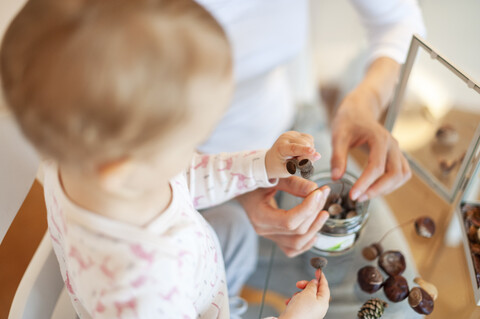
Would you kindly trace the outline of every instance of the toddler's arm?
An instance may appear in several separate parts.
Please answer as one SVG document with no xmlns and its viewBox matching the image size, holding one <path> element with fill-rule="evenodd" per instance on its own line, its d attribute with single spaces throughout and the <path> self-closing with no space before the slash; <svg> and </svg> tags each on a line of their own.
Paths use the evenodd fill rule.
<svg viewBox="0 0 480 319">
<path fill-rule="evenodd" d="M 195 208 L 200 209 L 219 204 L 244 193 L 251 191 L 259 187 L 270 187 L 276 185 L 278 178 L 290 176 L 285 166 L 287 160 L 293 157 L 307 158 L 313 161 L 318 160 L 321 156 L 315 152 L 311 135 L 295 132 L 288 132 L 281 135 L 270 150 L 249 151 L 234 153 L 224 153 L 216 155 L 195 155 L 189 168 L 186 173 L 187 180 L 190 192 Z"/>
</svg>

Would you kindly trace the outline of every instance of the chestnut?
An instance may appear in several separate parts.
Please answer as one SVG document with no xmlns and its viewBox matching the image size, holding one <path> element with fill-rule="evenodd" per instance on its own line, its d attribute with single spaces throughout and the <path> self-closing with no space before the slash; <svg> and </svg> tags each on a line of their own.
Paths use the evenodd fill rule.
<svg viewBox="0 0 480 319">
<path fill-rule="evenodd" d="M 414 280 L 415 284 L 416 283 L 432 297 L 433 301 L 434 301 L 437 299 L 438 295 L 438 290 L 433 284 L 426 281 L 422 278 L 421 277 L 418 277 L 414 278 Z"/>
<path fill-rule="evenodd" d="M 409 294 L 408 301 L 413 310 L 420 314 L 428 315 L 432 313 L 434 306 L 434 302 L 431 296 L 423 289 L 419 287 L 415 287 L 411 289 Z"/>
<path fill-rule="evenodd" d="M 423 217 L 417 218 L 415 221 L 415 228 L 416 232 L 419 236 L 427 238 L 431 238 L 434 235 L 436 227 L 435 228 L 435 223 L 430 217 L 424 216 Z"/>
<path fill-rule="evenodd" d="M 470 218 L 471 223 L 478 228 L 479 226 L 480 228 L 480 211 L 474 211 Z"/>
<path fill-rule="evenodd" d="M 398 251 L 386 251 L 380 255 L 378 262 L 379 267 L 386 273 L 391 276 L 401 275 L 405 271 L 406 267 L 405 259 L 402 253 Z"/>
<path fill-rule="evenodd" d="M 479 243 L 478 230 L 474 225 L 471 225 L 469 228 L 467 235 L 468 238 L 471 243 Z"/>
<path fill-rule="evenodd" d="M 382 287 L 383 281 L 383 276 L 377 268 L 373 266 L 365 266 L 358 271 L 357 276 L 357 280 L 359 285 L 362 290 L 368 293 L 373 293 L 377 291 Z"/>
<path fill-rule="evenodd" d="M 409 293 L 409 289 L 408 284 L 406 280 L 403 276 L 391 276 L 385 281 L 383 286 L 384 292 L 388 299 L 393 302 L 399 302 L 403 300 L 407 297 Z"/>
<path fill-rule="evenodd" d="M 437 143 L 443 146 L 449 147 L 454 145 L 458 142 L 459 138 L 459 135 L 456 129 L 452 126 L 448 124 L 444 124 L 437 129 L 435 136 Z"/>
</svg>

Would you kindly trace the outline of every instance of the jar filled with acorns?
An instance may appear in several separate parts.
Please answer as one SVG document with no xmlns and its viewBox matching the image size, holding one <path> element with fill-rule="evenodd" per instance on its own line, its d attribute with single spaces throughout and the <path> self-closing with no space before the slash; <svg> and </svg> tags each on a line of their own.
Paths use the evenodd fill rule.
<svg viewBox="0 0 480 319">
<path fill-rule="evenodd" d="M 322 228 L 318 233 L 315 243 L 311 249 L 311 251 L 320 255 L 329 256 L 341 255 L 351 250 L 359 238 L 360 234 L 368 219 L 368 209 L 369 201 L 359 202 L 351 200 L 349 193 L 357 178 L 347 171 L 341 179 L 334 181 L 331 178 L 331 172 L 327 171 L 316 174 L 310 178 L 320 186 L 328 185 L 331 190 L 324 207 L 324 210 L 328 211 L 330 216 Z"/>
</svg>

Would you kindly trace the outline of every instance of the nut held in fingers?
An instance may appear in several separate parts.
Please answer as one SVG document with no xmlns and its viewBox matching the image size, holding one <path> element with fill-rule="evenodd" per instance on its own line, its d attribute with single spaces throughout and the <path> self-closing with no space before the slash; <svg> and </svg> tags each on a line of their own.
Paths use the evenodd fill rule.
<svg viewBox="0 0 480 319">
<path fill-rule="evenodd" d="M 316 269 L 322 269 L 328 264 L 328 260 L 326 258 L 322 257 L 312 257 L 310 261 L 311 266 L 315 268 Z"/>
<path fill-rule="evenodd" d="M 311 177 L 313 175 L 314 171 L 313 165 L 311 161 L 307 159 L 303 159 L 298 162 L 298 168 L 300 169 L 302 177 L 307 179 Z"/>
</svg>

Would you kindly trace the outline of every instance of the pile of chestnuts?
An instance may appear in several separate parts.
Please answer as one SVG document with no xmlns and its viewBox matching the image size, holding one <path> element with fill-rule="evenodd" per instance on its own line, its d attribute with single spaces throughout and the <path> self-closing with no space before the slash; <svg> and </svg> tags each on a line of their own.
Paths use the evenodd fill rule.
<svg viewBox="0 0 480 319">
<path fill-rule="evenodd" d="M 469 242 L 469 246 L 474 267 L 476 275 L 476 279 L 478 287 L 480 287 L 480 205 L 463 204 L 461 209 L 463 216 L 465 228 L 466 229 Z"/>
<path fill-rule="evenodd" d="M 357 274 L 357 280 L 359 285 L 362 290 L 368 293 L 374 293 L 382 288 L 387 298 L 393 302 L 399 302 L 407 298 L 410 305 L 415 311 L 421 314 L 428 315 L 433 311 L 434 301 L 438 295 L 437 289 L 431 284 L 420 278 L 415 278 L 414 282 L 420 286 L 415 287 L 410 290 L 407 281 L 402 275 L 406 268 L 405 258 L 401 252 L 392 250 L 384 251 L 381 242 L 390 232 L 394 230 L 414 222 L 416 234 L 425 238 L 431 238 L 435 232 L 435 224 L 433 220 L 427 216 L 423 216 L 409 221 L 394 228 L 389 231 L 378 241 L 366 247 L 361 251 L 364 258 L 370 261 L 374 261 L 378 257 L 378 268 L 370 265 L 364 267 L 359 270 Z M 380 269 L 388 276 L 385 280 Z"/>
<path fill-rule="evenodd" d="M 357 280 L 359 285 L 362 290 L 368 293 L 374 293 L 383 288 L 384 293 L 390 302 L 399 302 L 405 300 L 408 296 L 408 301 L 411 307 L 418 313 L 426 315 L 432 313 L 434 306 L 434 301 L 438 295 L 437 289 L 431 284 L 420 278 L 413 280 L 420 286 L 410 289 L 407 281 L 402 275 L 406 268 L 405 259 L 403 255 L 398 251 L 385 251 L 378 257 L 378 266 L 388 277 L 385 279 L 379 269 L 374 266 L 368 265 L 360 269 L 357 274 Z"/>
<path fill-rule="evenodd" d="M 351 199 L 349 195 L 350 186 L 347 188 L 345 187 L 346 183 L 340 180 L 341 185 L 341 189 L 339 193 L 331 192 L 328 197 L 325 204 L 324 209 L 328 211 L 331 219 L 349 219 L 357 216 L 357 202 Z"/>
</svg>

